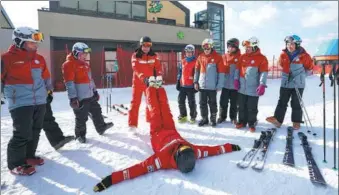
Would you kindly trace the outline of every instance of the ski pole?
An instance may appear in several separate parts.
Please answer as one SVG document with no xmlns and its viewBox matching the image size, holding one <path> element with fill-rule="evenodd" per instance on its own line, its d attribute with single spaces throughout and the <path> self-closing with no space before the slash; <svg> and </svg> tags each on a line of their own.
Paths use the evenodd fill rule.
<svg viewBox="0 0 339 195">
<path fill-rule="evenodd" d="M 335 75 L 335 67 L 336 67 L 334 63 L 332 66 L 331 74 L 330 72 L 329 78 L 331 82 L 331 87 L 333 87 L 334 101 L 334 109 L 333 107 L 334 111 L 334 165 L 333 169 L 336 170 L 337 170 L 336 165 L 336 83 L 335 83 L 336 81 L 334 73 Z"/>
<path fill-rule="evenodd" d="M 323 96 L 323 143 L 324 157 L 323 162 L 326 163 L 327 163 L 326 158 L 326 114 L 325 91 L 325 73 L 326 75 L 325 68 L 325 64 L 322 64 L 322 72 L 320 78 L 321 82 L 319 86 L 323 85 L 322 86 Z"/>
</svg>

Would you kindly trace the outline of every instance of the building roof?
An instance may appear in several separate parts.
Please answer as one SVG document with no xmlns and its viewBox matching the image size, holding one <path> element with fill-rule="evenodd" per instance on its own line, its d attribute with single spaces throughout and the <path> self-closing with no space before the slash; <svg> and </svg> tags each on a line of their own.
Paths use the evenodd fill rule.
<svg viewBox="0 0 339 195">
<path fill-rule="evenodd" d="M 11 27 L 12 28 L 14 28 L 14 26 L 12 22 L 9 17 L 4 8 L 1 4 L 1 1 L 0 3 L 0 8 L 1 12 L 7 21 L 8 23 Z"/>
<path fill-rule="evenodd" d="M 326 41 L 319 45 L 316 52 L 314 56 L 338 56 L 338 39 L 334 39 Z"/>
</svg>

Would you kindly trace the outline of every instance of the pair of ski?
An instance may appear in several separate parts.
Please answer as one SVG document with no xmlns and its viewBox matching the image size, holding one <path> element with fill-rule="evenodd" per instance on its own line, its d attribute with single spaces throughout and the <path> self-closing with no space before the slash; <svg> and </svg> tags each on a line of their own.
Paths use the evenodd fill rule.
<svg viewBox="0 0 339 195">
<path fill-rule="evenodd" d="M 128 115 L 128 108 L 122 104 L 114 104 L 113 106 L 112 104 L 112 109 L 116 111 L 120 114 L 125 116 Z"/>
<path fill-rule="evenodd" d="M 237 163 L 237 167 L 244 169 L 250 166 L 253 160 L 252 170 L 253 169 L 257 171 L 263 171 L 268 152 L 268 149 L 271 142 L 275 133 L 276 133 L 276 128 L 272 128 L 265 131 L 261 131 L 260 139 L 254 140 L 254 144 L 251 150 L 244 156 L 242 160 Z"/>
<path fill-rule="evenodd" d="M 298 136 L 301 141 L 301 144 L 303 148 L 307 163 L 311 182 L 313 183 L 326 185 L 326 182 L 323 177 L 314 159 L 312 154 L 311 149 L 307 140 L 307 136 L 302 132 L 298 132 Z M 287 130 L 286 145 L 285 152 L 283 160 L 283 164 L 293 167 L 295 166 L 293 151 L 293 134 L 294 130 L 293 127 L 288 127 Z"/>
</svg>

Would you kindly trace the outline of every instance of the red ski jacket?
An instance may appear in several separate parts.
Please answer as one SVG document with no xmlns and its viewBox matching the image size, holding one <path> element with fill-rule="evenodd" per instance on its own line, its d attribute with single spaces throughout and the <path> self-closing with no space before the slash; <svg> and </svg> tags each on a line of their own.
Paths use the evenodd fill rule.
<svg viewBox="0 0 339 195">
<path fill-rule="evenodd" d="M 194 151 L 196 159 L 232 152 L 232 144 L 228 143 L 216 146 L 199 146 L 190 143 L 180 136 L 178 132 L 176 131 L 170 110 L 165 90 L 162 88 L 157 89 L 149 86 L 146 91 L 147 103 L 150 108 L 151 116 L 151 141 L 154 154 L 142 162 L 120 171 L 114 172 L 109 176 L 106 177 L 102 182 L 96 185 L 105 185 L 104 189 L 111 185 L 140 176 L 145 174 L 163 169 L 177 169 L 177 167 L 174 156 L 178 148 L 182 145 L 190 146 Z M 111 179 L 111 183 L 107 184 L 107 178 Z"/>
</svg>

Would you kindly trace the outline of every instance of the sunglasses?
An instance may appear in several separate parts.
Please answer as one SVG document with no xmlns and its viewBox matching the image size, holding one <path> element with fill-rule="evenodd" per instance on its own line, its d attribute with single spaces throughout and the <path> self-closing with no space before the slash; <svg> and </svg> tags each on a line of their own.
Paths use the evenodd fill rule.
<svg viewBox="0 0 339 195">
<path fill-rule="evenodd" d="M 142 46 L 147 47 L 152 47 L 152 42 L 146 42 L 142 43 Z"/>
</svg>

